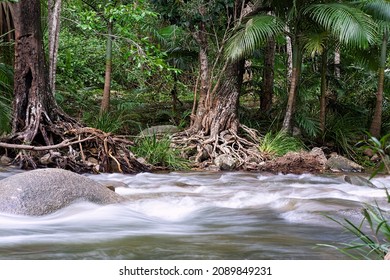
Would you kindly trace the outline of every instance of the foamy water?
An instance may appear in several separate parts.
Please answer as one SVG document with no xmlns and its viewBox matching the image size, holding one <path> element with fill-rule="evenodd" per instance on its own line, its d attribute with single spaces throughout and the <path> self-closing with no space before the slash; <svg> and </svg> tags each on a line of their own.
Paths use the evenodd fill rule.
<svg viewBox="0 0 390 280">
<path fill-rule="evenodd" d="M 193 173 L 159 174 L 143 173 L 135 175 L 105 174 L 88 176 L 96 180 L 113 180 L 121 182 L 126 186 L 116 188 L 116 192 L 128 198 L 128 202 L 116 205 L 100 206 L 84 202 L 74 204 L 55 213 L 40 217 L 27 217 L 0 214 L 0 259 L 191 259 L 336 259 L 345 257 L 334 250 L 315 245 L 319 243 L 328 243 L 341 242 L 349 238 L 337 224 L 324 217 L 324 214 L 358 221 L 361 217 L 359 212 L 363 204 L 377 202 L 386 210 L 390 210 L 385 198 L 385 192 L 382 188 L 390 185 L 390 177 L 374 178 L 373 183 L 380 188 L 374 188 L 350 185 L 344 182 L 342 176 L 284 175 L 268 175 L 253 173 Z"/>
</svg>

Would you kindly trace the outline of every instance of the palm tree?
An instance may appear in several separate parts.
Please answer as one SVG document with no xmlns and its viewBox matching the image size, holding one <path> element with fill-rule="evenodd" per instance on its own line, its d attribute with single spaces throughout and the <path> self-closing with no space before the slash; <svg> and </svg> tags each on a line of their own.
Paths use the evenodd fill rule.
<svg viewBox="0 0 390 280">
<path fill-rule="evenodd" d="M 378 31 L 380 39 L 380 53 L 378 69 L 378 83 L 376 97 L 376 102 L 371 125 L 369 130 L 371 134 L 375 137 L 379 138 L 381 133 L 383 100 L 385 72 L 387 56 L 387 47 L 389 38 L 390 24 L 390 1 L 386 0 L 367 0 L 363 2 L 362 9 L 369 14 L 375 19 L 378 24 Z"/>
<path fill-rule="evenodd" d="M 308 45 L 308 34 L 315 32 L 327 32 L 341 43 L 349 47 L 355 47 L 364 48 L 374 41 L 375 35 L 375 24 L 371 18 L 361 10 L 348 3 L 327 3 L 317 4 L 322 1 L 316 1 L 295 0 L 293 1 L 269 1 L 269 9 L 273 9 L 273 15 L 267 15 L 259 14 L 246 21 L 244 25 L 232 36 L 227 49 L 229 57 L 234 60 L 249 56 L 261 43 L 265 42 L 270 33 L 265 33 L 264 30 L 272 28 L 273 32 L 277 32 L 284 33 L 291 38 L 292 44 L 292 72 L 289 89 L 287 106 L 283 122 L 282 129 L 287 132 L 291 132 L 299 81 L 301 64 L 305 49 Z M 279 28 L 281 22 L 285 22 L 288 28 Z M 268 21 L 261 20 L 268 17 Z"/>
</svg>

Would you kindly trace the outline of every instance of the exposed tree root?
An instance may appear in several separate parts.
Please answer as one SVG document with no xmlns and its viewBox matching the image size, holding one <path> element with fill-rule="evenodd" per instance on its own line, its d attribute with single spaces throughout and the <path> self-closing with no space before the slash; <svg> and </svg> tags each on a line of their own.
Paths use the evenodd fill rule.
<svg viewBox="0 0 390 280">
<path fill-rule="evenodd" d="M 259 138 L 256 131 L 243 125 L 239 125 L 243 136 L 239 136 L 234 130 L 225 130 L 215 137 L 211 137 L 208 135 L 204 135 L 202 132 L 194 133 L 190 130 L 183 131 L 173 135 L 171 142 L 173 147 L 182 151 L 182 156 L 191 160 L 194 164 L 194 166 L 202 168 L 213 165 L 216 158 L 221 155 L 230 155 L 236 162 L 236 168 L 240 169 L 249 170 L 256 169 L 259 162 L 263 162 L 263 158 L 258 149 L 258 140 Z"/>
<path fill-rule="evenodd" d="M 3 139 L 0 146 L 6 150 L 6 154 L 13 156 L 12 164 L 17 165 L 24 169 L 34 169 L 40 167 L 56 167 L 71 170 L 79 173 L 88 172 L 113 172 L 132 173 L 146 171 L 150 170 L 147 166 L 137 161 L 129 149 L 133 143 L 127 139 L 122 137 L 117 137 L 94 128 L 85 127 L 67 122 L 58 123 L 40 129 L 40 135 L 46 145 L 38 145 L 37 143 L 25 144 L 14 144 L 14 138 Z"/>
</svg>

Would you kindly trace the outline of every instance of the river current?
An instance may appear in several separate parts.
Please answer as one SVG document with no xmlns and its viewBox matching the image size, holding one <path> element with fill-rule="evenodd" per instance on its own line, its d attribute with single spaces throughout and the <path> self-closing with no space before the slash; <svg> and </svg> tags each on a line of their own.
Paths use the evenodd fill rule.
<svg viewBox="0 0 390 280">
<path fill-rule="evenodd" d="M 112 174 L 86 175 L 96 180 L 120 181 L 124 185 L 116 188 L 116 192 L 128 198 L 128 202 L 116 205 L 100 206 L 84 202 L 79 202 L 50 215 L 38 217 L 29 217 L 0 214 L 0 259 L 280 259 L 346 259 L 339 251 L 319 244 L 336 244 L 353 240 L 339 225 L 324 216 L 329 215 L 335 218 L 347 218 L 357 222 L 361 220 L 360 211 L 364 203 L 377 203 L 389 211 L 385 191 L 381 188 L 390 186 L 390 177 L 380 177 L 372 180 L 379 189 L 345 183 L 342 175 L 277 175 L 239 172 L 229 173 L 187 172 L 162 174 L 142 173 L 135 175 Z M 2 178 L 13 173 L 1 174 Z"/>
</svg>

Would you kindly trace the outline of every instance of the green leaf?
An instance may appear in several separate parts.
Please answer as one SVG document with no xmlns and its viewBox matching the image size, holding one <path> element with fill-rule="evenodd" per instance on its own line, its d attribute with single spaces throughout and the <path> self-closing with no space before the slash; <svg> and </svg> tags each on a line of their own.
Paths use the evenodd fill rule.
<svg viewBox="0 0 390 280">
<path fill-rule="evenodd" d="M 229 59 L 235 60 L 251 55 L 256 48 L 258 48 L 263 44 L 270 38 L 275 36 L 283 32 L 284 28 L 284 24 L 279 18 L 269 15 L 259 15 L 251 18 L 236 31 L 234 33 L 229 40 L 225 51 L 226 55 Z"/>
<path fill-rule="evenodd" d="M 331 3 L 329 4 L 320 4 L 312 5 L 305 9 L 304 14 L 308 15 L 332 34 L 342 43 L 350 47 L 366 48 L 375 41 L 376 35 L 376 30 L 377 26 L 370 16 L 365 13 L 361 10 L 350 5 L 338 3 Z"/>
</svg>

